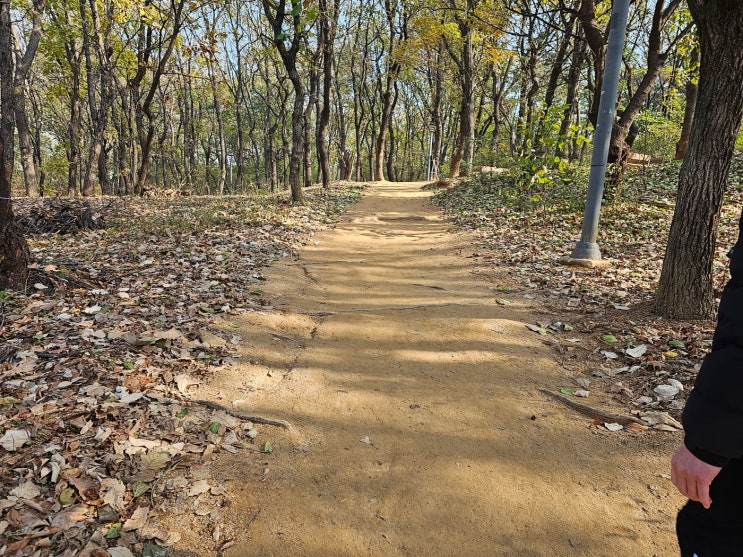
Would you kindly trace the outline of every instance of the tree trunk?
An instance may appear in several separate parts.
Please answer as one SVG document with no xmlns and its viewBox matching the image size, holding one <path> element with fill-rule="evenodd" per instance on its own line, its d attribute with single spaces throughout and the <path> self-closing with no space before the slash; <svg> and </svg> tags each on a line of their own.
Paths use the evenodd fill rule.
<svg viewBox="0 0 743 557">
<path fill-rule="evenodd" d="M 376 139 L 375 145 L 373 174 L 372 179 L 376 181 L 381 181 L 385 179 L 384 174 L 385 150 L 388 132 L 388 127 L 392 112 L 392 106 L 394 83 L 396 79 L 396 74 L 400 65 L 396 63 L 392 63 L 388 69 L 385 88 L 382 97 L 382 112 L 379 126 L 379 132 Z"/>
<path fill-rule="evenodd" d="M 12 28 L 9 2 L 1 2 L 0 7 L 0 289 L 25 289 L 28 274 L 29 250 L 20 228 L 16 222 L 11 203 L 11 188 L 14 165 L 14 93 L 13 89 L 14 67 L 12 48 Z"/>
<path fill-rule="evenodd" d="M 304 187 L 311 187 L 313 184 L 312 157 L 312 130 L 311 121 L 312 111 L 316 108 L 317 104 L 319 80 L 319 70 L 313 68 L 310 73 L 309 95 L 307 104 L 303 112 L 303 151 Z M 313 54 L 314 60 L 312 64 L 314 66 L 318 65 L 321 53 L 318 45 L 318 51 Z"/>
<path fill-rule="evenodd" d="M 573 115 L 575 112 L 577 95 L 581 69 L 586 52 L 586 41 L 576 36 L 574 49 L 571 61 L 571 66 L 568 74 L 565 106 L 559 132 L 559 140 L 555 151 L 556 156 L 563 158 L 568 158 L 570 153 L 569 144 L 571 140 L 568 133 Z"/>
<path fill-rule="evenodd" d="M 219 177 L 216 190 L 220 195 L 224 195 L 225 187 L 227 180 L 227 148 L 223 118 L 223 112 L 216 77 L 215 61 L 210 58 L 207 63 L 210 84 L 212 91 L 212 98 L 214 109 L 214 114 L 217 125 L 217 136 L 219 148 L 218 156 L 219 166 Z"/>
<path fill-rule="evenodd" d="M 682 164 L 676 204 L 657 293 L 656 308 L 664 317 L 682 319 L 705 319 L 714 317 L 715 309 L 712 281 L 712 266 L 715 250 L 717 226 L 738 130 L 743 116 L 743 33 L 739 32 L 743 25 L 743 4 L 729 0 L 689 0 L 689 7 L 697 26 L 701 49 L 699 93 L 687 156 Z"/>
<path fill-rule="evenodd" d="M 304 99 L 305 90 L 301 77 L 297 69 L 297 56 L 304 40 L 301 5 L 293 1 L 291 13 L 293 28 L 291 43 L 289 47 L 285 44 L 286 34 L 283 29 L 284 21 L 288 14 L 285 0 L 280 0 L 278 4 L 274 4 L 271 0 L 263 0 L 262 4 L 264 13 L 270 24 L 273 31 L 274 43 L 278 51 L 293 87 L 295 97 L 293 107 L 291 120 L 292 124 L 292 131 L 291 148 L 289 162 L 289 183 L 291 190 L 291 202 L 296 203 L 303 203 L 301 176 L 304 140 L 303 125 Z"/>
<path fill-rule="evenodd" d="M 455 151 L 450 162 L 449 178 L 455 178 L 461 174 L 468 175 L 471 169 L 474 150 L 474 61 L 472 37 L 472 32 L 467 21 L 458 21 L 460 32 L 464 40 L 462 48 L 461 57 L 455 57 L 460 72 L 461 98 L 459 116 L 459 132 Z M 466 164 L 463 172 L 462 167 L 463 160 Z"/>
<path fill-rule="evenodd" d="M 650 31 L 645 73 L 642 78 L 640 83 L 622 113 L 612 132 L 608 161 L 618 163 L 619 171 L 617 177 L 621 177 L 622 169 L 637 134 L 637 128 L 634 123 L 637 116 L 641 110 L 668 56 L 669 51 L 662 52 L 661 35 L 664 25 L 680 4 L 680 0 L 671 0 L 666 7 L 665 1 L 659 0 L 655 6 L 652 27 Z M 681 31 L 676 38 L 680 38 L 685 32 Z M 613 182 L 618 183 L 622 181 L 614 178 Z"/>
<path fill-rule="evenodd" d="M 18 134 L 19 147 L 27 195 L 34 197 L 39 197 L 39 187 L 26 105 L 27 83 L 30 69 L 41 39 L 42 29 L 42 16 L 47 0 L 34 0 L 32 14 L 32 27 L 26 43 L 25 51 L 21 49 L 21 42 L 15 28 L 11 27 L 11 39 L 16 57 L 14 75 L 14 92 L 13 109 L 15 113 L 15 123 Z"/>
<path fill-rule="evenodd" d="M 573 15 L 566 24 L 565 32 L 561 40 L 552 65 L 545 91 L 544 102 L 542 106 L 539 121 L 535 128 L 535 137 L 534 146 L 536 154 L 540 156 L 544 154 L 544 146 L 542 141 L 545 133 L 545 123 L 547 119 L 549 111 L 553 104 L 557 89 L 559 78 L 563 71 L 564 65 L 567 58 L 571 41 L 573 35 L 572 31 L 575 23 L 575 15 Z"/>
<path fill-rule="evenodd" d="M 606 39 L 598 24 L 596 17 L 596 0 L 581 0 L 577 15 L 583 29 L 585 40 L 593 55 L 593 84 L 591 104 L 588 113 L 588 118 L 595 128 L 597 121 L 602 83 L 606 57 Z"/>
<path fill-rule="evenodd" d="M 690 134 L 693 123 L 696 104 L 698 96 L 698 84 L 694 79 L 689 79 L 685 86 L 685 98 L 686 102 L 683 122 L 679 141 L 676 146 L 675 160 L 683 160 L 687 153 Z M 696 47 L 691 54 L 692 65 L 696 66 L 699 61 L 699 51 Z"/>
<path fill-rule="evenodd" d="M 432 131 L 433 135 L 431 145 L 430 179 L 436 181 L 439 179 L 443 138 L 443 119 L 442 115 L 443 93 L 443 71 L 442 64 L 444 43 L 440 40 L 436 53 L 436 58 L 434 62 L 434 67 L 429 69 L 433 74 L 430 80 L 433 86 L 432 115 Z"/>
<path fill-rule="evenodd" d="M 86 164 L 86 170 L 81 189 L 82 195 L 93 195 L 96 181 L 101 175 L 100 158 L 104 148 L 106 130 L 108 126 L 110 110 L 114 100 L 114 84 L 113 69 L 109 57 L 108 37 L 103 28 L 97 0 L 89 0 L 90 12 L 90 18 L 93 26 L 91 38 L 85 37 L 84 47 L 86 55 L 88 70 L 88 95 L 90 116 L 92 127 L 92 136 Z M 94 48 L 97 58 L 95 72 L 93 68 L 90 42 L 93 38 L 95 41 Z M 87 27 L 85 15 L 85 0 L 81 0 L 81 18 L 87 36 Z M 111 18 L 113 9 L 112 4 L 105 4 L 107 12 L 104 17 Z M 96 101 L 96 85 L 100 86 L 99 96 Z M 105 187 L 100 183 L 102 194 Z"/>
<path fill-rule="evenodd" d="M 76 37 L 71 37 L 64 43 L 65 59 L 69 67 L 70 75 L 69 102 L 69 119 L 67 123 L 67 136 L 66 155 L 68 166 L 67 195 L 74 196 L 78 192 L 80 172 L 80 135 L 82 127 L 81 75 L 82 70 L 80 55 L 81 47 L 80 42 Z M 78 18 L 71 10 L 66 10 L 65 14 L 67 26 Z"/>
<path fill-rule="evenodd" d="M 320 166 L 323 186 L 328 187 L 331 181 L 331 173 L 328 150 L 328 143 L 327 139 L 330 116 L 333 70 L 334 44 L 335 32 L 337 25 L 339 10 L 339 0 L 334 0 L 332 16 L 328 12 L 328 0 L 319 0 L 321 22 L 319 42 L 322 48 L 323 88 L 322 98 L 323 104 L 318 116 L 316 144 Z"/>
<path fill-rule="evenodd" d="M 34 159 L 34 153 L 26 105 L 26 89 L 25 85 L 19 85 L 16 89 L 14 102 L 15 118 L 15 123 L 18 136 L 18 140 L 21 164 L 23 170 L 26 193 L 29 197 L 39 197 L 40 193 L 36 165 Z"/>
</svg>

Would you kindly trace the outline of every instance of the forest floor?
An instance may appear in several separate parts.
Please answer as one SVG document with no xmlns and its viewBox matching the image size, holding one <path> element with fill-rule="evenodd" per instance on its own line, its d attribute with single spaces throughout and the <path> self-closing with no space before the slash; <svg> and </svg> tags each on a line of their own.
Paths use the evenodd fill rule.
<svg viewBox="0 0 743 557">
<path fill-rule="evenodd" d="M 29 239 L 33 260 L 29 294 L 0 293 L 0 555 L 45 556 L 363 555 L 676 556 L 673 519 L 682 500 L 668 480 L 669 456 L 682 437 L 676 420 L 711 337 L 713 322 L 670 322 L 653 315 L 650 303 L 673 205 L 672 192 L 677 167 L 639 176 L 631 204 L 608 205 L 602 212 L 601 248 L 612 263 L 605 269 L 574 269 L 561 264 L 580 228 L 577 214 L 504 205 L 501 186 L 450 187 L 432 193 L 420 184 L 376 184 L 365 190 L 363 200 L 338 217 L 360 195 L 347 185 L 309 192 L 307 204 L 294 208 L 272 196 L 88 201 L 96 230 L 75 230 L 84 203 L 72 200 L 17 200 L 15 206 Z M 715 272 L 716 288 L 725 283 L 724 253 L 732 243 L 741 199 L 735 198 L 723 210 Z"/>
<path fill-rule="evenodd" d="M 606 556 L 628 555 L 670 557 L 676 554 L 673 517 L 682 500 L 668 480 L 669 457 L 681 433 L 642 426 L 621 429 L 573 411 L 539 390 L 583 386 L 592 366 L 588 358 L 575 358 L 570 371 L 557 363 L 553 344 L 525 326 L 542 320 L 547 312 L 539 297 L 521 292 L 508 267 L 494 267 L 472 257 L 478 243 L 475 235 L 453 228 L 418 184 L 374 184 L 334 229 L 320 234 L 291 261 L 274 264 L 266 274 L 265 293 L 274 309 L 247 313 L 234 320 L 243 339 L 241 361 L 218 371 L 214 379 L 199 386 L 199 397 L 245 412 L 289 421 L 291 428 L 262 429 L 258 444 L 263 453 L 220 453 L 208 464 L 207 483 L 225 487 L 227 504 L 219 525 L 206 533 L 201 521 L 186 509 L 164 521 L 181 534 L 175 555 L 197 556 L 214 549 L 213 532 L 231 542 L 221 548 L 225 556 L 433 555 Z M 625 414 L 627 409 L 599 390 L 586 399 L 597 409 Z M 569 336 L 576 342 L 588 333 L 573 330 Z"/>
</svg>

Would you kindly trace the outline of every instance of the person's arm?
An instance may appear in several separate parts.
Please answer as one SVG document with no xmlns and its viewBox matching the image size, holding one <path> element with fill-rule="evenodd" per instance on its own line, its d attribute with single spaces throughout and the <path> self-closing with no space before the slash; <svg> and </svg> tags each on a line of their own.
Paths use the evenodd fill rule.
<svg viewBox="0 0 743 557">
<path fill-rule="evenodd" d="M 712 350 L 704 359 L 693 389 L 685 406 L 682 419 L 685 431 L 685 439 L 673 457 L 671 463 L 671 480 L 681 493 L 707 508 L 711 506 L 710 485 L 729 460 L 743 456 L 743 213 L 739 225 L 739 235 L 737 245 L 729 252 L 731 277 L 724 289 L 719 308 L 717 325 L 713 339 Z"/>
</svg>

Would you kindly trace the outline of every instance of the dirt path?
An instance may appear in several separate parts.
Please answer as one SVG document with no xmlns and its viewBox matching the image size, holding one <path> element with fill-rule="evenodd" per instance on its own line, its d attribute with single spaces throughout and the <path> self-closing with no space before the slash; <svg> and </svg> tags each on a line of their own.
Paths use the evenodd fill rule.
<svg viewBox="0 0 743 557">
<path fill-rule="evenodd" d="M 294 432 L 263 426 L 259 441 L 273 443 L 273 455 L 240 452 L 221 456 L 211 467 L 214 476 L 226 481 L 232 502 L 225 514 L 225 529 L 234 535 L 235 543 L 225 556 L 508 556 L 675 557 L 673 518 L 681 501 L 664 477 L 671 445 L 677 440 L 664 433 L 603 433 L 587 427 L 589 421 L 541 395 L 536 389 L 570 383 L 570 378 L 555 365 L 551 351 L 523 326 L 535 318 L 521 296 L 504 294 L 472 273 L 472 236 L 453 232 L 416 184 L 380 184 L 373 187 L 334 230 L 323 234 L 292 263 L 275 265 L 267 274 L 266 297 L 274 302 L 276 312 L 247 314 L 242 325 L 246 363 L 225 371 L 203 394 L 238 409 L 289 420 Z M 184 536 L 182 543 L 195 549 L 199 542 Z"/>
</svg>

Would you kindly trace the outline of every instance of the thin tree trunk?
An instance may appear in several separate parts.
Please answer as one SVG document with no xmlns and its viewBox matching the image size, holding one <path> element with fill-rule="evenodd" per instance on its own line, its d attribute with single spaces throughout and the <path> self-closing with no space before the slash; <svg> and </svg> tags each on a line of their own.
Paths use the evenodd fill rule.
<svg viewBox="0 0 743 557">
<path fill-rule="evenodd" d="M 568 133 L 570 128 L 572 117 L 576 110 L 576 103 L 581 70 L 586 52 L 586 41 L 576 36 L 574 49 L 571 61 L 571 66 L 568 75 L 565 102 L 565 106 L 559 132 L 559 140 L 555 152 L 556 156 L 563 158 L 568 158 L 570 154 L 570 138 Z"/>
<path fill-rule="evenodd" d="M 685 98 L 686 102 L 680 138 L 676 146 L 675 160 L 683 160 L 687 154 L 689 140 L 694 119 L 695 109 L 698 96 L 698 84 L 694 79 L 690 79 L 686 82 L 685 89 Z M 691 54 L 691 63 L 695 66 L 699 63 L 699 51 L 696 47 Z"/>
<path fill-rule="evenodd" d="M 331 173 L 328 150 L 328 143 L 327 139 L 330 116 L 333 69 L 334 46 L 335 32 L 337 25 L 339 10 L 339 0 L 333 0 L 332 17 L 328 12 L 328 0 L 319 0 L 320 16 L 321 17 L 319 42 L 322 46 L 323 88 L 322 100 L 323 104 L 318 116 L 318 121 L 316 143 L 322 178 L 323 187 L 329 187 L 331 180 Z"/>
<path fill-rule="evenodd" d="M 30 256 L 27 244 L 20 228 L 15 220 L 11 199 L 11 188 L 14 165 L 14 94 L 13 87 L 14 71 L 10 2 L 1 2 L 0 7 L 0 289 L 25 289 Z"/>
</svg>

